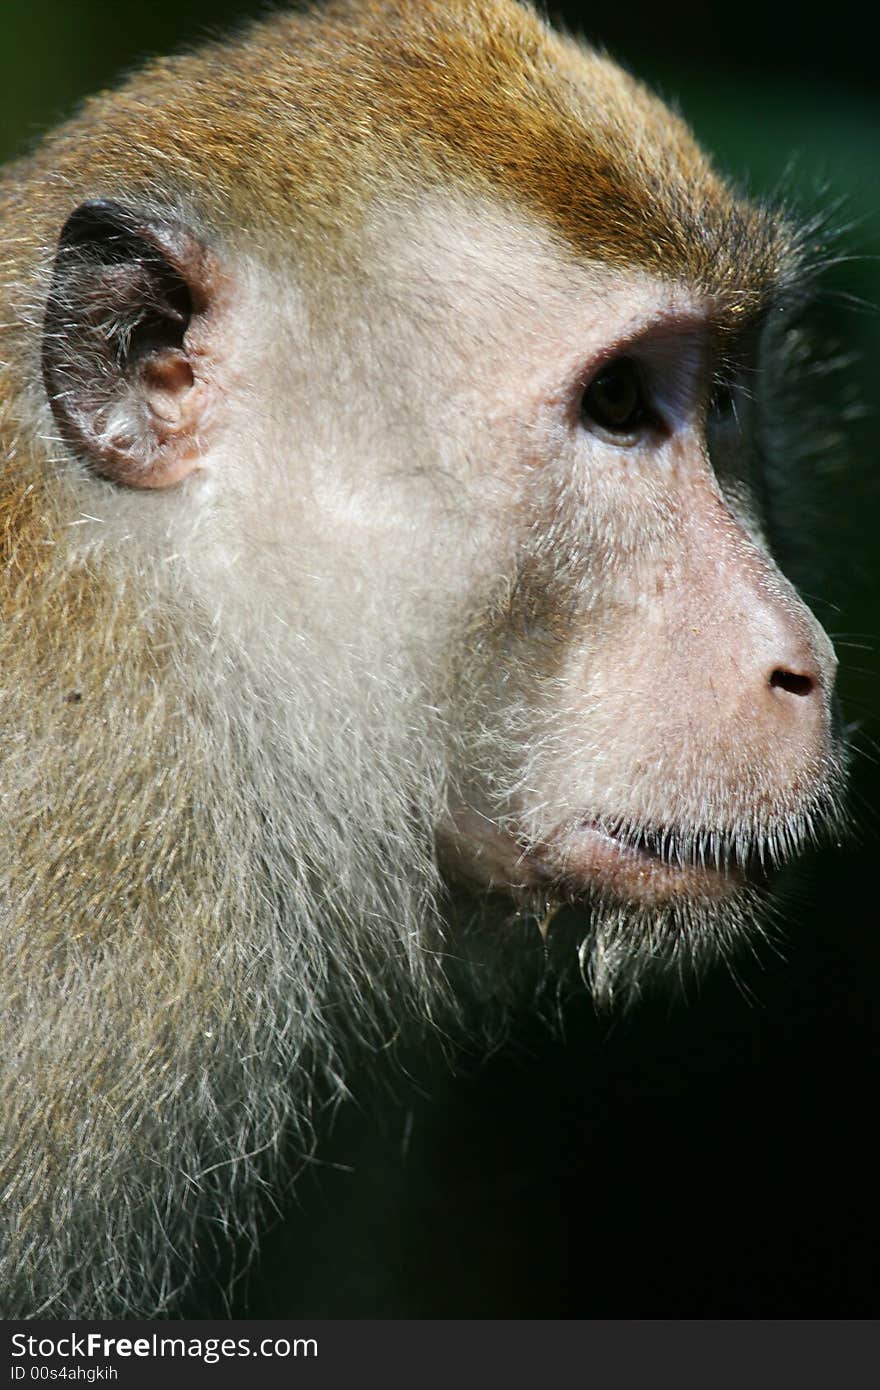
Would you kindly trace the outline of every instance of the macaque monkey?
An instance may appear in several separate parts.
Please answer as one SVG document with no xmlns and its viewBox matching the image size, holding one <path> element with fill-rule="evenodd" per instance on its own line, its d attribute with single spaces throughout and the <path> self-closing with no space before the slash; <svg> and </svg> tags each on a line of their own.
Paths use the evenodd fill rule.
<svg viewBox="0 0 880 1390">
<path fill-rule="evenodd" d="M 742 199 L 715 172 L 680 119 L 607 58 L 556 32 L 515 0 L 336 0 L 272 17 L 233 41 L 158 63 L 90 102 L 0 181 L 0 407 L 2 576 L 2 1218 L 0 1286 L 7 1316 L 135 1316 L 175 1310 L 203 1223 L 250 1222 L 283 1135 L 309 1137 L 311 1112 L 344 1091 L 350 1057 L 431 1020 L 452 1031 L 469 998 L 502 1013 L 546 964 L 612 1004 L 727 954 L 760 925 L 775 870 L 838 821 L 845 760 L 831 714 L 836 662 L 828 639 L 771 558 L 762 502 L 791 333 L 804 296 L 810 249 L 786 216 Z"/>
</svg>

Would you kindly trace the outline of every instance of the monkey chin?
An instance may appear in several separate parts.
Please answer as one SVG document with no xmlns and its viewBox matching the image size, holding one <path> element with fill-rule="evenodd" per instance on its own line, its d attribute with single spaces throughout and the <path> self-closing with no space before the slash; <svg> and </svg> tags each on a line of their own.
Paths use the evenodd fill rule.
<svg viewBox="0 0 880 1390">
<path fill-rule="evenodd" d="M 543 957 L 559 987 L 588 988 L 598 1006 L 625 1009 L 657 991 L 688 994 L 688 986 L 720 963 L 734 969 L 735 958 L 753 938 L 767 936 L 776 915 L 771 905 L 772 876 L 758 856 L 718 849 L 717 855 L 692 832 L 638 832 L 582 817 L 568 822 L 542 843 L 524 848 L 522 839 L 482 818 L 478 824 L 467 816 L 468 844 L 462 844 L 463 819 L 457 818 L 456 835 L 443 837 L 443 858 L 453 875 L 483 895 L 472 925 L 495 923 L 491 933 L 498 971 L 510 969 L 510 940 L 538 928 L 543 939 Z"/>
<path fill-rule="evenodd" d="M 572 979 L 586 983 L 599 1008 L 627 1009 L 653 994 L 686 996 L 703 975 L 721 964 L 734 971 L 736 958 L 749 942 L 768 933 L 772 876 L 755 857 L 735 859 L 719 852 L 717 857 L 696 845 L 688 851 L 688 835 L 615 833 L 593 822 L 582 822 L 521 862 L 527 879 L 516 892 L 530 899 L 546 948 L 559 980 Z"/>
</svg>

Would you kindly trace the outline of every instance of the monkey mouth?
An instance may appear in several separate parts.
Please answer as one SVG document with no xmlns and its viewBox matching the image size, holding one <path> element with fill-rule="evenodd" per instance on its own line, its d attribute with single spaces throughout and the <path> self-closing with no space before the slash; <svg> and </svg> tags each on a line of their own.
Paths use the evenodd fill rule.
<svg viewBox="0 0 880 1390">
<path fill-rule="evenodd" d="M 721 900 L 749 885 L 760 886 L 768 881 L 771 869 L 758 841 L 728 833 L 639 826 L 623 820 L 612 821 L 590 816 L 565 822 L 538 844 L 472 811 L 460 812 L 440 836 L 441 853 L 459 874 L 493 890 L 540 895 L 561 903 L 582 904 L 598 893 L 623 904 L 660 905 L 679 899 Z"/>
<path fill-rule="evenodd" d="M 577 902 L 597 891 L 626 903 L 659 904 L 679 898 L 722 899 L 750 884 L 765 882 L 769 873 L 761 861 L 759 846 L 735 843 L 730 836 L 703 835 L 666 828 L 636 828 L 624 822 L 608 823 L 595 818 L 584 818 L 560 828 L 544 844 L 522 855 L 523 887 L 539 887 L 564 901 Z"/>
</svg>

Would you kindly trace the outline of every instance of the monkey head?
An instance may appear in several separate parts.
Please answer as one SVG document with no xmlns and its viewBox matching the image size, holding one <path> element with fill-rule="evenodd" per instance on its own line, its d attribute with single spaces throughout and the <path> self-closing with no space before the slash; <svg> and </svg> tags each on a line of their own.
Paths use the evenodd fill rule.
<svg viewBox="0 0 880 1390">
<path fill-rule="evenodd" d="M 444 873 L 514 897 L 521 912 L 569 901 L 585 906 L 585 957 L 597 989 L 611 989 L 608 960 L 675 959 L 728 939 L 752 918 L 770 871 L 796 853 L 835 812 L 842 760 L 830 723 L 835 661 L 828 640 L 771 558 L 760 513 L 764 401 L 785 350 L 781 325 L 803 298 L 802 249 L 792 226 L 739 198 L 717 177 L 680 122 L 607 60 L 548 33 L 529 12 L 507 4 L 454 5 L 448 17 L 399 6 L 400 44 L 420 65 L 390 71 L 373 115 L 381 172 L 358 127 L 318 87 L 288 108 L 271 152 L 248 145 L 248 169 L 239 169 L 240 142 L 217 141 L 210 172 L 167 170 L 174 197 L 127 193 L 105 171 L 101 191 L 68 215 L 55 263 L 43 342 L 43 375 L 57 426 L 90 480 L 105 478 L 103 527 L 144 530 L 147 511 L 187 554 L 186 593 L 220 593 L 231 625 L 237 606 L 284 667 L 304 642 L 342 644 L 371 681 L 393 671 L 412 699 L 440 712 L 431 736 L 412 735 L 432 769 L 405 794 L 435 835 Z M 225 78 L 240 113 L 255 124 L 300 75 L 292 57 L 270 60 L 259 34 Z M 337 46 L 359 91 L 370 59 L 349 47 L 364 8 L 339 6 L 301 26 L 308 82 L 315 38 Z M 160 148 L 178 117 L 161 68 L 146 83 Z M 115 110 L 90 117 L 116 161 L 133 136 Z M 242 94 L 243 68 L 262 61 L 274 76 L 266 92 Z M 493 80 L 494 43 L 504 42 L 505 85 Z M 208 128 L 219 98 L 195 115 Z M 612 951 L 599 924 L 614 923 Z"/>
<path fill-rule="evenodd" d="M 729 952 L 761 918 L 772 873 L 838 820 L 845 759 L 832 717 L 835 659 L 827 637 L 773 560 L 764 498 L 791 333 L 804 301 L 808 253 L 789 219 L 739 196 L 714 170 L 680 119 L 607 58 L 556 33 L 514 0 L 337 0 L 272 18 L 236 40 L 155 64 L 89 104 L 0 182 L 0 420 L 4 597 L 3 790 L 11 805 L 3 867 L 4 939 L 15 956 L 3 1054 L 22 1061 L 2 1082 L 12 1132 L 10 1284 L 46 1308 L 153 1310 L 174 1266 L 161 1212 L 185 1225 L 212 1195 L 223 1204 L 228 1156 L 272 1151 L 285 1124 L 303 1123 L 316 1074 L 340 1090 L 349 1044 L 382 1046 L 405 1014 L 433 1017 L 465 938 L 491 940 L 502 973 L 516 973 L 524 920 L 543 923 L 566 904 L 580 966 L 599 998 L 627 997 L 648 977 Z M 103 1219 L 108 1176 L 127 1194 L 125 1210 Z"/>
</svg>

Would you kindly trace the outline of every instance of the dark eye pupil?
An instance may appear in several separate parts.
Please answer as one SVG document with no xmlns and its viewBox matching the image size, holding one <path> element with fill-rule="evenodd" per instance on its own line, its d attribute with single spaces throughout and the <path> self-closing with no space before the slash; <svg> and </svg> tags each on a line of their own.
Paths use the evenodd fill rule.
<svg viewBox="0 0 880 1390">
<path fill-rule="evenodd" d="M 640 375 L 635 365 L 628 360 L 623 358 L 610 363 L 600 371 L 587 388 L 583 399 L 582 412 L 586 419 L 613 433 L 627 434 L 634 433 L 644 423 L 647 413 Z"/>
</svg>

